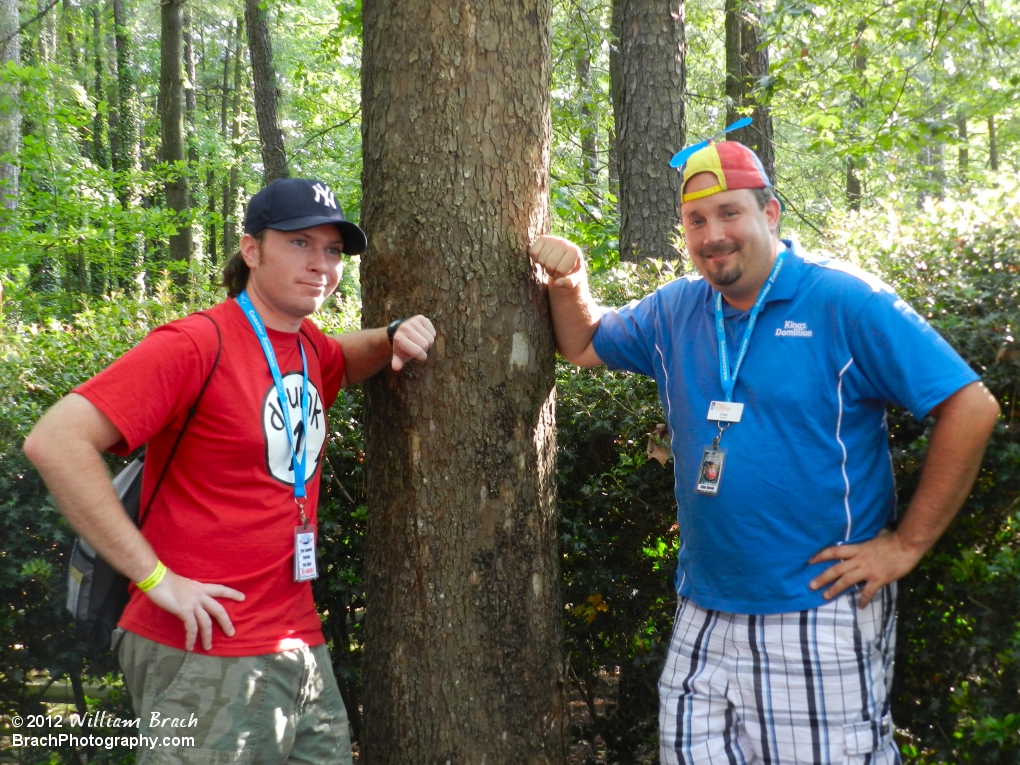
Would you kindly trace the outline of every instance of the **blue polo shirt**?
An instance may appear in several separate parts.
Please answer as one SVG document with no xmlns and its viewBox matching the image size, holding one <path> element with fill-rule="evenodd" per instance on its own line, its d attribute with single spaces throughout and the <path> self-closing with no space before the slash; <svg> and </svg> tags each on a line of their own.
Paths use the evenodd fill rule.
<svg viewBox="0 0 1020 765">
<path fill-rule="evenodd" d="M 869 540 L 895 516 L 895 493 L 885 417 L 888 402 L 907 409 L 920 419 L 954 392 L 979 378 L 945 341 L 882 281 L 840 262 L 804 257 L 791 248 L 759 315 L 735 387 L 733 401 L 745 404 L 741 421 L 730 426 L 719 444 L 727 452 L 716 497 L 695 492 L 703 453 L 719 430 L 707 417 L 710 401 L 723 400 L 714 312 L 715 291 L 698 275 L 678 279 L 624 308 L 605 312 L 593 339 L 594 350 L 608 366 L 655 377 L 670 428 L 681 539 L 677 591 L 705 608 L 748 614 L 791 612 L 823 605 L 822 592 L 809 590 L 808 581 L 833 563 L 808 565 L 807 560 L 827 546 Z M 723 303 L 731 369 L 750 314 Z"/>
</svg>

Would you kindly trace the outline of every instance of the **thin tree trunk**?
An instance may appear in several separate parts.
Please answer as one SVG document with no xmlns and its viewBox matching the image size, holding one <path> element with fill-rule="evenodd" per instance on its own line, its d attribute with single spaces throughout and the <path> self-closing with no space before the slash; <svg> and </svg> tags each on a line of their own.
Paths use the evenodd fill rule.
<svg viewBox="0 0 1020 765">
<path fill-rule="evenodd" d="M 0 226 L 7 227 L 11 220 L 13 211 L 17 209 L 19 189 L 19 167 L 17 159 L 20 146 L 21 117 L 17 84 L 0 85 L 0 155 L 4 155 L 0 162 L 0 197 L 4 213 Z M 17 0 L 0 0 L 0 41 L 6 40 L 6 44 L 0 47 L 0 65 L 20 64 L 20 45 L 17 31 L 19 24 L 19 6 Z"/>
<path fill-rule="evenodd" d="M 846 161 L 846 197 L 849 209 L 855 211 L 860 210 L 862 201 L 862 187 L 858 165 L 853 155 L 849 155 Z M 864 88 L 867 64 L 867 56 L 864 45 L 864 34 L 867 29 L 867 21 L 859 21 L 857 28 L 857 35 L 854 46 L 853 70 L 857 78 L 860 88 Z M 859 113 L 863 108 L 864 103 L 861 95 L 855 91 L 850 94 L 851 117 L 855 128 L 860 121 Z"/>
<path fill-rule="evenodd" d="M 578 80 L 580 99 L 580 132 L 582 175 L 582 181 L 589 194 L 589 202 L 596 203 L 598 199 L 597 189 L 598 177 L 598 159 L 597 132 L 592 104 L 591 81 L 591 55 L 589 49 L 583 48 L 575 58 L 575 70 Z"/>
<path fill-rule="evenodd" d="M 245 0 L 245 17 L 252 68 L 255 109 L 266 183 L 289 176 L 283 136 L 279 115 L 279 94 L 273 62 L 271 41 L 264 9 L 260 8 L 260 0 Z"/>
<path fill-rule="evenodd" d="M 961 183 L 966 183 L 968 174 L 969 164 L 968 123 L 967 117 L 963 110 L 959 109 L 957 113 L 957 118 L 958 136 L 960 143 L 958 151 L 958 175 Z"/>
<path fill-rule="evenodd" d="M 232 57 L 231 41 L 228 33 L 224 46 L 220 101 L 220 119 L 219 124 L 220 134 L 226 140 L 230 140 L 227 128 L 227 118 L 230 95 L 230 68 Z M 217 243 L 218 239 L 217 227 L 213 221 L 213 215 L 216 211 L 217 197 L 214 171 L 210 169 L 207 173 L 206 179 L 209 219 L 207 238 L 207 248 L 211 262 L 215 267 L 218 261 Z M 224 258 L 229 257 L 229 252 L 224 248 Z M 224 179 L 224 189 L 227 183 Z"/>
<path fill-rule="evenodd" d="M 170 237 L 170 259 L 188 263 L 191 259 L 192 235 L 190 224 L 183 223 L 189 209 L 189 194 L 185 152 L 182 55 L 183 51 L 183 0 L 161 0 L 160 95 L 159 99 L 161 132 L 162 160 L 171 167 L 171 174 L 163 185 L 168 209 L 181 216 L 177 226 L 177 233 Z M 178 276 L 178 284 L 186 284 L 186 278 Z"/>
<path fill-rule="evenodd" d="M 185 0 L 183 11 L 183 31 L 184 61 L 186 80 L 184 88 L 185 96 L 185 110 L 187 149 L 189 163 L 196 164 L 198 160 L 195 131 L 195 116 L 197 111 L 195 54 L 192 33 L 191 1 Z"/>
<path fill-rule="evenodd" d="M 364 222 L 371 243 L 361 262 L 365 324 L 373 327 L 418 312 L 431 316 L 439 335 L 427 362 L 395 375 L 384 373 L 366 383 L 366 482 L 370 515 L 366 535 L 366 624 L 362 758 L 372 765 L 511 763 L 521 765 L 564 763 L 567 750 L 555 502 L 554 348 L 545 293 L 525 250 L 548 226 L 550 119 L 550 5 L 548 0 L 426 0 L 413 4 L 379 0 L 363 5 L 364 53 L 362 66 Z"/>
<path fill-rule="evenodd" d="M 999 170 L 998 153 L 996 134 L 995 115 L 988 116 L 987 123 L 989 138 L 989 166 L 991 171 L 995 172 Z"/>
<path fill-rule="evenodd" d="M 236 246 L 236 228 L 237 200 L 239 180 L 239 169 L 241 158 L 242 121 L 241 102 L 242 78 L 242 59 L 240 54 L 243 20 L 238 18 L 235 24 L 234 73 L 231 140 L 233 158 L 228 181 L 224 188 L 223 216 L 224 220 L 224 257 L 229 259 Z"/>
<path fill-rule="evenodd" d="M 109 141 L 110 167 L 116 170 L 118 166 L 118 155 L 121 154 L 119 122 L 120 112 L 120 95 L 119 84 L 116 80 L 118 67 L 118 63 L 116 55 L 116 22 L 104 24 L 103 33 L 103 48 L 104 68 L 108 75 L 107 94 L 108 92 L 107 125 Z M 113 13 L 112 0 L 104 0 L 104 11 L 109 19 L 113 20 Z"/>
<path fill-rule="evenodd" d="M 124 5 L 125 0 L 112 0 L 114 23 L 117 71 L 118 111 L 117 127 L 118 141 L 118 149 L 113 158 L 114 169 L 123 173 L 132 173 L 140 168 L 140 158 L 138 149 L 139 133 L 139 118 L 136 91 L 138 79 L 133 61 L 134 57 L 133 43 Z M 126 208 L 136 203 L 136 192 L 126 177 L 122 179 L 123 187 L 119 192 L 122 204 Z"/>
<path fill-rule="evenodd" d="M 92 34 L 92 49 L 94 82 L 92 96 L 97 108 L 93 121 L 92 144 L 91 158 L 96 164 L 106 169 L 111 168 L 107 124 L 100 105 L 106 101 L 104 69 L 105 56 L 101 9 L 97 1 L 90 9 L 93 23 Z"/>
<path fill-rule="evenodd" d="M 678 217 L 678 173 L 669 166 L 670 157 L 683 146 L 685 138 L 685 49 L 683 0 L 613 0 L 612 19 L 615 50 L 610 54 L 611 86 L 619 167 L 620 257 L 625 260 L 652 259 L 673 260 L 678 256 L 674 246 Z"/>
<path fill-rule="evenodd" d="M 50 5 L 49 0 L 36 0 L 36 12 L 46 14 L 37 22 L 39 26 L 38 37 L 38 54 L 40 63 L 44 65 L 52 63 L 56 57 L 57 34 L 57 14 L 47 9 Z"/>
</svg>

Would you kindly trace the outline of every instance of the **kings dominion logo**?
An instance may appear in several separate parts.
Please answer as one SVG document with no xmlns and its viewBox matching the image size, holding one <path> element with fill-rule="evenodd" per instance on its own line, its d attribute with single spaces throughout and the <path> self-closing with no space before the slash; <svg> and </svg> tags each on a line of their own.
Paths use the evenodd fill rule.
<svg viewBox="0 0 1020 765">
<path fill-rule="evenodd" d="M 787 320 L 782 328 L 778 328 L 774 331 L 776 336 L 809 337 L 813 337 L 813 331 L 807 328 L 807 322 L 796 322 Z"/>
</svg>

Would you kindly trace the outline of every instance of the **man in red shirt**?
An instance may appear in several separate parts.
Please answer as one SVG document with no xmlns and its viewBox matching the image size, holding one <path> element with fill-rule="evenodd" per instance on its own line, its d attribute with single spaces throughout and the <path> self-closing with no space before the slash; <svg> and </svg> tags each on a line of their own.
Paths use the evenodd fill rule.
<svg viewBox="0 0 1020 765">
<path fill-rule="evenodd" d="M 159 755 L 172 762 L 352 762 L 346 712 L 338 691 L 312 597 L 320 463 L 326 438 L 325 413 L 344 385 L 360 382 L 388 365 L 396 372 L 412 359 L 424 362 L 436 335 L 430 320 L 420 315 L 379 328 L 326 337 L 308 318 L 336 288 L 342 269 L 341 253 L 358 254 L 367 247 L 364 232 L 344 217 L 328 187 L 318 181 L 282 178 L 250 199 L 240 249 L 223 270 L 228 301 L 153 330 L 139 345 L 57 403 L 38 422 L 24 445 L 64 515 L 94 549 L 135 584 L 114 639 L 146 744 L 137 751 L 139 764 Z M 128 453 L 148 443 L 140 508 L 147 508 L 141 530 L 124 514 L 106 471 L 100 452 Z M 208 383 L 176 451 L 174 445 L 206 379 Z"/>
</svg>

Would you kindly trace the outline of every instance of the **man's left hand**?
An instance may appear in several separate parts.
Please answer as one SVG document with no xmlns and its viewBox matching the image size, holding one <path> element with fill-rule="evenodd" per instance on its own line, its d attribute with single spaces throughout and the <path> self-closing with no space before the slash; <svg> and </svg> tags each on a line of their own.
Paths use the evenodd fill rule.
<svg viewBox="0 0 1020 765">
<path fill-rule="evenodd" d="M 924 553 L 906 545 L 896 532 L 883 531 L 877 537 L 862 543 L 833 546 L 822 550 L 809 560 L 809 564 L 837 560 L 842 561 L 829 568 L 810 582 L 810 586 L 814 591 L 831 584 L 823 594 L 826 599 L 831 599 L 859 583 L 865 583 L 860 597 L 859 606 L 864 609 L 882 587 L 903 577 L 915 567 Z"/>
<path fill-rule="evenodd" d="M 398 327 L 393 338 L 393 352 L 391 366 L 394 371 L 400 371 L 409 360 L 414 359 L 421 361 L 427 360 L 427 353 L 433 344 L 436 336 L 436 332 L 430 320 L 422 315 L 417 315 L 403 321 Z"/>
</svg>

